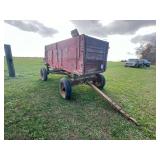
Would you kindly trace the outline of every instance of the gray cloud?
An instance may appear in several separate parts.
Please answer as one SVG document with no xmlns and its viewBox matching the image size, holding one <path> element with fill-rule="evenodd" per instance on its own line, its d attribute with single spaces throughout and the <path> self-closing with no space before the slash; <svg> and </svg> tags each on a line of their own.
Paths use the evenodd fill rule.
<svg viewBox="0 0 160 160">
<path fill-rule="evenodd" d="M 156 21 L 154 20 L 118 20 L 114 21 L 109 24 L 105 26 L 104 26 L 97 20 L 72 20 L 72 23 L 77 27 L 80 32 L 87 34 L 91 34 L 96 36 L 105 37 L 108 35 L 119 34 L 133 34 L 139 29 L 143 27 L 152 26 L 156 25 Z"/>
<path fill-rule="evenodd" d="M 134 43 L 149 43 L 155 45 L 156 43 L 156 33 L 155 32 L 150 34 L 144 35 L 139 35 L 131 39 L 131 42 Z"/>
<path fill-rule="evenodd" d="M 37 33 L 44 37 L 51 37 L 55 34 L 59 32 L 55 29 L 47 27 L 43 24 L 37 21 L 33 20 L 5 20 L 4 22 L 16 27 L 24 31 L 32 32 Z"/>
</svg>

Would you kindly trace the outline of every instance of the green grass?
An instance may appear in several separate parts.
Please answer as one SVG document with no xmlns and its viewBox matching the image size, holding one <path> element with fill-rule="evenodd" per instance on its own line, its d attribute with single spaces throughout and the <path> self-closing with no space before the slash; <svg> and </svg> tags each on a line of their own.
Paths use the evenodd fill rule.
<svg viewBox="0 0 160 160">
<path fill-rule="evenodd" d="M 121 62 L 109 62 L 107 71 L 104 74 L 107 80 L 107 83 L 103 91 L 119 104 L 122 105 L 123 109 L 135 118 L 139 122 L 140 126 L 137 126 L 127 120 L 111 108 L 109 104 L 105 101 L 90 87 L 86 85 L 78 85 L 73 88 L 73 92 L 72 99 L 68 101 L 61 98 L 58 88 L 60 78 L 64 76 L 60 75 L 49 75 L 49 78 L 47 82 L 41 81 L 39 77 L 39 70 L 43 64 L 41 58 L 14 58 L 16 73 L 16 78 L 9 78 L 8 75 L 6 63 L 5 64 L 5 88 L 4 92 L 5 96 L 4 121 L 4 138 L 7 139 L 156 139 L 156 101 L 155 103 L 156 95 L 156 69 L 154 65 L 149 69 L 145 69 L 125 68 Z"/>
</svg>

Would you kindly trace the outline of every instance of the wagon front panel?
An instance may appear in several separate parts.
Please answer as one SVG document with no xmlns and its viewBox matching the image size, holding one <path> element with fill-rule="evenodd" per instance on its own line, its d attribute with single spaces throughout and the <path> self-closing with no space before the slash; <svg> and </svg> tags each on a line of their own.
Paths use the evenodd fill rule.
<svg viewBox="0 0 160 160">
<path fill-rule="evenodd" d="M 94 38 L 87 36 L 85 36 L 85 47 L 84 66 L 84 73 L 86 74 L 90 74 L 101 73 L 105 71 L 107 63 L 107 59 L 109 44 L 108 42 L 104 41 Z"/>
</svg>

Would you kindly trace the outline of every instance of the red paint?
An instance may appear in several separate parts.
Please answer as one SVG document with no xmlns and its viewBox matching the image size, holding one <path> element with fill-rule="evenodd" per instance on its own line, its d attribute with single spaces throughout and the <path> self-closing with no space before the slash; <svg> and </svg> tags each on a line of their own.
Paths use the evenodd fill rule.
<svg viewBox="0 0 160 160">
<path fill-rule="evenodd" d="M 46 64 L 48 64 L 50 68 L 57 69 L 61 69 L 73 74 L 80 75 L 92 74 L 97 73 L 104 72 L 106 68 L 106 63 L 109 45 L 109 43 L 105 41 L 102 41 L 85 35 L 82 35 L 68 39 L 52 44 L 45 46 L 45 60 Z"/>
</svg>

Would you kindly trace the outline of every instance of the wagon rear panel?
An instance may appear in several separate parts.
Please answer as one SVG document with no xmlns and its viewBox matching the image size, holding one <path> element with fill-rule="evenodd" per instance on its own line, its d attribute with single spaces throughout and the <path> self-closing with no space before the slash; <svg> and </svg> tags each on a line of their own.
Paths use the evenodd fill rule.
<svg viewBox="0 0 160 160">
<path fill-rule="evenodd" d="M 54 68 L 58 68 L 59 64 L 58 66 L 58 60 L 57 51 L 58 53 L 57 48 L 57 44 L 56 43 L 54 44 L 50 44 L 52 45 L 45 46 L 45 63 L 52 67 L 54 66 Z"/>
<path fill-rule="evenodd" d="M 87 74 L 91 74 L 104 72 L 106 68 L 107 61 L 108 49 L 109 46 L 108 42 L 96 39 L 91 37 L 85 36 L 85 47 L 84 64 L 84 73 Z"/>
</svg>

